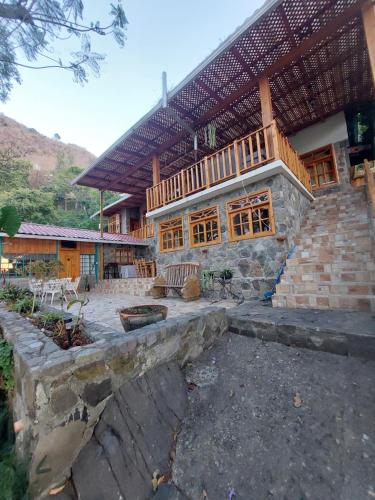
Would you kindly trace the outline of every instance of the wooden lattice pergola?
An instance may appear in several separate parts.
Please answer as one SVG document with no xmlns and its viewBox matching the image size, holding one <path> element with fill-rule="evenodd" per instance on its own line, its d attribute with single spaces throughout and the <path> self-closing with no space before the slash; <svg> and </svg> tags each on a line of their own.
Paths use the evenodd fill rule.
<svg viewBox="0 0 375 500">
<path fill-rule="evenodd" d="M 268 119 L 274 117 L 279 128 L 288 135 L 344 109 L 348 104 L 374 98 L 375 46 L 374 30 L 375 9 L 373 0 L 269 0 L 177 87 L 168 94 L 168 106 L 198 133 L 198 159 L 210 152 L 204 145 L 204 127 L 211 122 L 217 129 L 217 149 L 263 125 L 267 114 L 267 91 L 269 99 Z M 88 168 L 75 182 L 100 189 L 131 193 L 133 203 L 144 202 L 145 189 L 157 181 L 154 171 L 160 171 L 161 180 L 168 177 L 195 162 L 192 137 L 159 103 Z"/>
</svg>

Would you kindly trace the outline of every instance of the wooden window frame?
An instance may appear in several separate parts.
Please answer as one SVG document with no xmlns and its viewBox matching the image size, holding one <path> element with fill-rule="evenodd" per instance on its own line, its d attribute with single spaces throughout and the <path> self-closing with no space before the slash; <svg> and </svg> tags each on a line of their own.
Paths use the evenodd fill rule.
<svg viewBox="0 0 375 500">
<path fill-rule="evenodd" d="M 311 183 L 313 192 L 314 191 L 327 188 L 338 184 L 338 174 L 335 154 L 333 144 L 327 144 L 326 146 L 320 147 L 305 153 L 299 157 L 304 163 L 311 180 L 310 170 L 315 168 L 315 175 L 317 182 L 316 186 Z M 319 175 L 316 169 L 318 162 L 328 161 L 327 160 L 332 161 L 333 169 L 334 181 L 325 182 L 324 184 L 319 184 Z M 319 158 L 316 158 L 316 154 L 329 149 L 329 154 Z M 324 176 L 326 179 L 326 173 L 324 172 Z M 311 157 L 311 159 L 307 159 Z"/>
<path fill-rule="evenodd" d="M 120 247 L 116 247 L 114 250 L 114 262 L 120 265 L 132 265 L 134 261 L 135 256 L 134 247 L 122 246 Z"/>
<path fill-rule="evenodd" d="M 213 245 L 221 243 L 221 230 L 220 219 L 219 206 L 213 206 L 207 208 L 196 211 L 189 214 L 189 236 L 190 246 L 194 248 Z M 218 233 L 218 238 L 215 240 L 207 241 L 207 230 L 206 223 L 213 221 L 215 219 L 217 223 Z M 200 243 L 194 243 L 194 238 L 193 227 L 197 224 L 203 224 L 204 226 L 203 234 L 204 234 L 205 241 Z M 195 220 L 191 220 L 200 215 L 201 217 Z M 209 213 L 213 211 L 217 213 Z"/>
<path fill-rule="evenodd" d="M 121 232 L 121 217 L 119 213 L 118 213 L 111 215 L 108 220 L 108 232 L 112 234 L 120 234 Z"/>
<path fill-rule="evenodd" d="M 159 249 L 160 253 L 165 253 L 170 252 L 179 251 L 184 249 L 184 237 L 183 216 L 165 221 L 159 223 L 158 233 L 159 241 Z M 172 240 L 173 247 L 169 248 L 163 248 L 163 236 L 167 233 L 172 233 L 171 242 Z M 174 245 L 175 241 L 174 232 L 180 230 L 181 230 L 182 240 L 182 245 L 178 246 Z"/>
<path fill-rule="evenodd" d="M 230 242 L 242 241 L 243 240 L 252 239 L 275 235 L 275 226 L 272 203 L 272 193 L 270 189 L 266 189 L 253 192 L 229 201 L 226 204 L 226 208 L 228 227 L 228 237 Z M 268 205 L 270 231 L 263 231 L 258 233 L 254 233 L 253 226 L 253 212 Z M 248 214 L 249 233 L 239 236 L 234 233 L 233 217 L 242 213 Z M 262 195 L 267 195 L 267 200 L 251 203 L 250 200 Z M 231 208 L 231 205 L 235 204 L 239 204 L 242 202 L 244 206 L 237 208 Z M 246 200 L 250 201 L 246 205 Z"/>
</svg>

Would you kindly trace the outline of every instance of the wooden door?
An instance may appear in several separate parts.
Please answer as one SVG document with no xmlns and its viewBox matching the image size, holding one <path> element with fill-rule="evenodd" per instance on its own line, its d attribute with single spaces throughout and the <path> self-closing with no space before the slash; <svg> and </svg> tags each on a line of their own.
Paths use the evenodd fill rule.
<svg viewBox="0 0 375 500">
<path fill-rule="evenodd" d="M 59 255 L 60 261 L 63 265 L 63 269 L 59 273 L 61 278 L 70 277 L 74 279 L 80 275 L 80 255 L 78 250 L 61 250 Z"/>
</svg>

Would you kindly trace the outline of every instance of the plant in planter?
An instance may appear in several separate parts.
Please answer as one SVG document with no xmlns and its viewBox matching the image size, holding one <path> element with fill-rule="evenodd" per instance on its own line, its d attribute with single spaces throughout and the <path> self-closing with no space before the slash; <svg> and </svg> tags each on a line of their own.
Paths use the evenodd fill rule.
<svg viewBox="0 0 375 500">
<path fill-rule="evenodd" d="M 2 288 L 0 290 L 0 300 L 5 301 L 8 305 L 14 303 L 18 300 L 29 297 L 33 297 L 30 291 L 24 288 L 22 288 L 12 284 L 7 284 Z"/>
<path fill-rule="evenodd" d="M 168 307 L 163 305 L 142 305 L 122 309 L 118 310 L 120 317 L 121 322 L 123 327 L 126 332 L 141 328 L 147 325 L 167 319 Z"/>
<path fill-rule="evenodd" d="M 36 321 L 36 325 L 40 328 L 51 332 L 58 335 L 60 326 L 59 323 L 65 323 L 64 316 L 63 312 L 53 311 L 47 311 L 39 315 Z"/>
<path fill-rule="evenodd" d="M 232 279 L 233 277 L 233 272 L 229 269 L 225 269 L 221 271 L 219 277 L 223 280 L 228 281 Z"/>
<path fill-rule="evenodd" d="M 10 310 L 18 313 L 27 315 L 39 310 L 39 304 L 36 300 L 35 302 L 33 297 L 25 296 L 27 297 L 21 298 L 19 299 L 10 306 Z"/>
</svg>

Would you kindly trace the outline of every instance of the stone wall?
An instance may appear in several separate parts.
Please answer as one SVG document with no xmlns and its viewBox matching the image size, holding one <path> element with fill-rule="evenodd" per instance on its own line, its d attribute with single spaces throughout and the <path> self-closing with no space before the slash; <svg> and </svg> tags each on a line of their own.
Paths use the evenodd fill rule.
<svg viewBox="0 0 375 500">
<path fill-rule="evenodd" d="M 293 245 L 294 238 L 298 233 L 310 202 L 285 176 L 279 174 L 273 177 L 207 200 L 192 206 L 161 217 L 153 218 L 156 236 L 151 246 L 156 256 L 158 272 L 162 273 L 164 266 L 168 264 L 191 261 L 199 262 L 202 269 L 218 270 L 228 268 L 234 270 L 234 281 L 241 286 L 245 297 L 258 296 L 270 287 L 276 274 L 290 249 Z M 272 201 L 276 231 L 276 235 L 234 242 L 228 242 L 228 233 L 226 209 L 226 202 L 249 193 L 255 192 L 264 188 L 270 188 L 272 192 Z M 188 219 L 189 213 L 215 205 L 219 205 L 222 243 L 196 248 L 191 248 L 189 242 Z M 159 223 L 180 215 L 184 215 L 184 249 L 172 252 L 160 253 L 157 238 Z M 281 236 L 286 239 L 279 242 Z"/>
<path fill-rule="evenodd" d="M 41 498 L 51 487 L 62 484 L 71 473 L 71 467 L 84 445 L 88 442 L 104 408 L 115 392 L 128 382 L 165 363 L 175 361 L 182 365 L 188 360 L 196 357 L 228 329 L 224 308 L 208 308 L 196 314 L 172 319 L 142 328 L 129 335 L 105 329 L 102 324 L 86 323 L 85 328 L 93 343 L 86 346 L 73 348 L 67 351 L 62 350 L 49 338 L 27 320 L 0 305 L 0 324 L 5 338 L 13 345 L 14 353 L 16 387 L 14 397 L 14 418 L 22 422 L 23 430 L 18 434 L 16 443 L 19 454 L 25 459 L 30 461 L 30 481 L 33 498 Z"/>
</svg>

